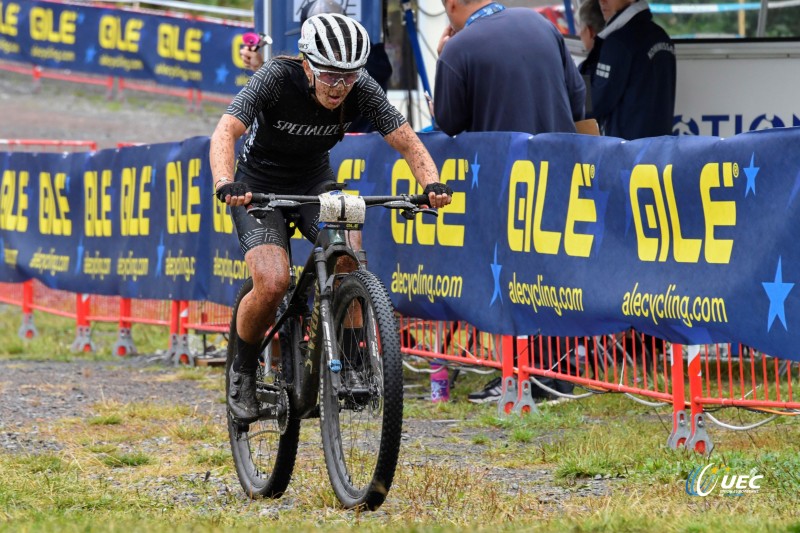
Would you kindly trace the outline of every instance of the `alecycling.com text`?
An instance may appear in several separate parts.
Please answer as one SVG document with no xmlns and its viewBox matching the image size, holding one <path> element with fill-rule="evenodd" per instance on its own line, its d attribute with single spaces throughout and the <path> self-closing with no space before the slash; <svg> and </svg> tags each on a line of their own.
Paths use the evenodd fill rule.
<svg viewBox="0 0 800 533">
<path fill-rule="evenodd" d="M 398 294 L 406 294 L 409 300 L 416 295 L 425 297 L 432 303 L 438 298 L 451 297 L 460 299 L 463 287 L 463 278 L 459 276 L 437 275 L 423 273 L 424 265 L 420 264 L 415 272 L 402 272 L 398 263 L 396 269 L 392 274 L 391 292 Z"/>
<path fill-rule="evenodd" d="M 631 291 L 626 292 L 623 297 L 622 308 L 623 314 L 627 316 L 650 318 L 657 325 L 659 320 L 672 319 L 681 320 L 686 326 L 691 327 L 696 323 L 723 323 L 728 321 L 724 298 L 703 296 L 692 297 L 687 295 L 676 294 L 677 284 L 670 284 L 664 292 L 657 293 L 639 292 L 637 282 Z"/>
</svg>

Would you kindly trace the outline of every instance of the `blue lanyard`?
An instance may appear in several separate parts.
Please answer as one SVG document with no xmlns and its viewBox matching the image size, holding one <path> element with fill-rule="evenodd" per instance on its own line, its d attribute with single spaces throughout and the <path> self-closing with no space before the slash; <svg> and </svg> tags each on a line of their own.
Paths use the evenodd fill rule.
<svg viewBox="0 0 800 533">
<path fill-rule="evenodd" d="M 467 20 L 465 24 L 465 28 L 473 22 L 478 19 L 482 17 L 488 16 L 506 9 L 506 7 L 500 4 L 494 2 L 483 7 L 471 15 Z"/>
</svg>

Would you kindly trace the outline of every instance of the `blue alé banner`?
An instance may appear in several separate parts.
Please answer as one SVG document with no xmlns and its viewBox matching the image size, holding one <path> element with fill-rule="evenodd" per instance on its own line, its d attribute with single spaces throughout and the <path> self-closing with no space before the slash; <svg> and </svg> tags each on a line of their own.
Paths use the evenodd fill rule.
<svg viewBox="0 0 800 533">
<path fill-rule="evenodd" d="M 0 58 L 27 62 L 41 66 L 116 77 L 151 80 L 163 85 L 194 88 L 209 92 L 236 93 L 247 81 L 248 77 L 238 53 L 245 28 L 219 23 L 132 10 L 27 0 L 0 1 Z"/>
<path fill-rule="evenodd" d="M 382 207 L 369 210 L 364 238 L 370 268 L 382 279 L 399 311 L 413 317 L 466 320 L 484 331 L 507 334 L 596 335 L 631 327 L 680 343 L 742 342 L 770 354 L 800 360 L 796 348 L 800 343 L 800 253 L 795 234 L 799 226 L 800 153 L 792 149 L 800 140 L 800 127 L 748 133 L 725 139 L 706 137 L 666 137 L 624 142 L 617 139 L 564 134 L 473 133 L 450 138 L 440 133 L 422 134 L 444 180 L 455 190 L 453 202 L 436 217 L 419 217 L 410 221 Z M 88 154 L 0 153 L 0 222 L 1 280 L 17 281 L 35 277 L 52 287 L 72 291 L 140 298 L 206 300 L 231 304 L 239 285 L 248 274 L 226 208 L 212 198 L 207 138 L 202 137 L 175 143 L 106 150 Z M 407 163 L 376 134 L 349 136 L 331 154 L 338 180 L 361 195 L 419 192 Z M 303 264 L 309 246 L 296 238 L 295 264 Z"/>
</svg>

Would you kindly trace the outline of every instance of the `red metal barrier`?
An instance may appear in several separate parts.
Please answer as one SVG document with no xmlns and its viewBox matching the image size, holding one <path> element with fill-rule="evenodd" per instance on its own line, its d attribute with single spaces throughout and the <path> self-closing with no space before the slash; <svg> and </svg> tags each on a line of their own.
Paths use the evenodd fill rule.
<svg viewBox="0 0 800 533">
<path fill-rule="evenodd" d="M 82 148 L 91 151 L 96 151 L 98 146 L 96 141 L 82 140 L 58 140 L 36 139 L 0 139 L 0 148 L 5 148 L 11 150 L 20 151 L 36 149 L 37 152 L 51 150 L 68 151 L 75 152 Z"/>
<path fill-rule="evenodd" d="M 106 87 L 106 98 L 111 99 L 113 95 L 114 81 L 114 77 L 110 76 L 95 76 L 75 73 L 70 71 L 47 70 L 39 66 L 33 65 L 26 65 L 16 64 L 4 61 L 0 61 L 0 70 L 26 75 L 30 75 L 32 79 L 34 92 L 39 92 L 41 85 L 41 78 L 52 79 L 89 85 L 103 86 Z"/>
</svg>

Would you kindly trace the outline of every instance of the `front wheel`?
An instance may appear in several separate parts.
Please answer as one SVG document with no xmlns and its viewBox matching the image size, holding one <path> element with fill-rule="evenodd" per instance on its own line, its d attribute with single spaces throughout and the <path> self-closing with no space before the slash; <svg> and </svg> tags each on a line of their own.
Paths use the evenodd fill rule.
<svg viewBox="0 0 800 533">
<path fill-rule="evenodd" d="M 366 271 L 356 271 L 345 276 L 335 293 L 333 301 L 334 348 L 341 359 L 342 368 L 338 375 L 340 383 L 338 390 L 334 384 L 334 374 L 326 359 L 321 374 L 321 393 L 320 404 L 322 441 L 327 469 L 335 494 L 345 508 L 364 507 L 374 511 L 383 503 L 391 486 L 398 459 L 402 428 L 403 394 L 402 364 L 398 328 L 392 305 L 384 287 L 378 278 Z"/>
<path fill-rule="evenodd" d="M 289 484 L 295 463 L 300 431 L 300 420 L 289 408 L 289 398 L 283 384 L 283 368 L 290 364 L 289 356 L 282 357 L 280 362 L 275 365 L 271 364 L 269 354 L 257 369 L 257 397 L 266 396 L 270 398 L 272 404 L 283 403 L 282 408 L 286 409 L 286 416 L 270 419 L 262 419 L 247 425 L 241 425 L 227 412 L 228 428 L 232 454 L 240 484 L 250 498 L 262 497 L 278 498 L 283 494 Z M 239 294 L 233 312 L 230 329 L 226 368 L 226 399 L 228 395 L 230 367 L 236 354 L 237 339 L 236 316 L 240 300 L 252 289 L 252 279 L 247 279 Z M 279 391 L 270 394 L 265 391 Z"/>
</svg>

